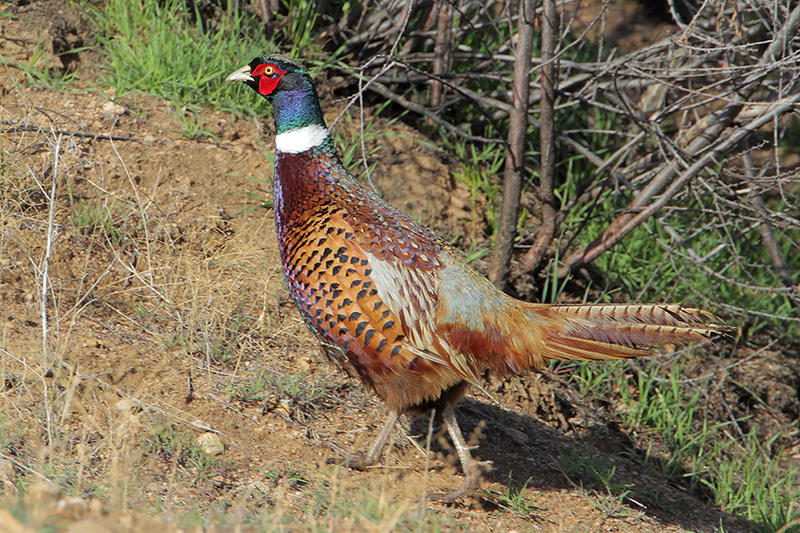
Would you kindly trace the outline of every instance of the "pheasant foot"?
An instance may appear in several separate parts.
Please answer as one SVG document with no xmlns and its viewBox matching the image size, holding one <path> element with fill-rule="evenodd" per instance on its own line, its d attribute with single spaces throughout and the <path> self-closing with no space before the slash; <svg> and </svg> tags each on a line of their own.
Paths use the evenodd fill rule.
<svg viewBox="0 0 800 533">
<path fill-rule="evenodd" d="M 492 467 L 492 461 L 479 461 L 473 458 L 470 452 L 470 448 L 465 441 L 455 416 L 453 405 L 448 403 L 443 412 L 443 420 L 456 449 L 464 472 L 465 478 L 459 488 L 452 492 L 444 494 L 434 494 L 428 495 L 428 499 L 450 503 L 465 497 L 473 496 L 479 487 L 482 474 L 490 471 Z"/>
<path fill-rule="evenodd" d="M 382 453 L 399 417 L 399 412 L 395 410 L 390 411 L 385 424 L 379 434 L 370 446 L 366 452 L 359 451 L 348 454 L 344 453 L 338 446 L 332 446 L 335 450 L 340 452 L 346 458 L 343 464 L 349 468 L 362 471 L 376 464 L 380 461 Z M 337 463 L 340 461 L 333 459 L 328 459 L 328 464 Z"/>
</svg>

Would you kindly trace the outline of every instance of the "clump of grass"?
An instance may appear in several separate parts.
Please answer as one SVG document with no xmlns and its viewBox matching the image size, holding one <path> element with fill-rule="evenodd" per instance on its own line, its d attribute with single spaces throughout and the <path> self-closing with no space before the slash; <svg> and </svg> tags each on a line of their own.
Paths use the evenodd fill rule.
<svg viewBox="0 0 800 533">
<path fill-rule="evenodd" d="M 167 424 L 158 428 L 154 428 L 152 435 L 146 439 L 150 453 L 160 457 L 166 461 L 185 468 L 196 470 L 198 478 L 206 477 L 216 468 L 220 465 L 220 460 L 206 453 L 196 441 L 196 433 L 189 429 L 177 427 L 173 424 Z"/>
<path fill-rule="evenodd" d="M 304 416 L 315 412 L 321 409 L 330 402 L 328 391 L 329 386 L 327 380 L 317 377 L 313 378 L 304 372 L 296 373 L 276 373 L 265 373 L 263 380 L 264 388 L 269 394 L 272 401 L 264 406 L 269 409 L 279 407 L 287 411 L 293 416 Z"/>
<path fill-rule="evenodd" d="M 2 62 L 19 69 L 25 74 L 29 85 L 35 88 L 63 92 L 68 92 L 70 87 L 76 80 L 79 75 L 76 71 L 59 67 L 55 63 L 59 59 L 44 48 L 41 42 L 37 42 L 27 62 L 10 61 L 0 56 Z M 77 53 L 87 49 L 84 47 L 71 50 L 67 53 Z"/>
<path fill-rule="evenodd" d="M 792 462 L 780 460 L 780 449 L 777 453 L 771 450 L 775 437 L 764 442 L 754 430 L 739 439 L 714 442 L 711 447 L 711 458 L 722 458 L 726 460 L 711 460 L 701 463 L 701 467 L 691 474 L 712 491 L 717 505 L 731 512 L 762 523 L 764 532 L 778 531 L 793 521 L 800 531 L 800 508 L 797 504 L 800 499 L 800 467 Z"/>
<path fill-rule="evenodd" d="M 187 105 L 182 108 L 176 104 L 174 114 L 181 125 L 182 129 L 179 133 L 189 139 L 195 140 L 198 139 L 210 139 L 217 140 L 217 136 L 202 127 L 205 122 L 203 115 L 203 110 L 197 106 Z"/>
<path fill-rule="evenodd" d="M 289 55 L 295 59 L 306 59 L 299 54 L 307 54 L 314 44 L 314 37 L 313 33 L 319 16 L 319 10 L 316 2 L 308 0 L 283 0 L 286 10 L 287 15 L 279 15 L 279 25 L 283 31 L 284 37 L 288 42 L 295 43 Z"/>
<path fill-rule="evenodd" d="M 229 381 L 227 386 L 227 390 L 233 401 L 241 402 L 247 404 L 256 404 L 265 402 L 271 396 L 271 385 L 272 381 L 270 373 L 266 370 L 262 370 L 253 376 Z"/>
<path fill-rule="evenodd" d="M 175 102 L 177 108 L 194 105 L 213 105 L 223 110 L 247 115 L 253 113 L 244 105 L 251 100 L 242 97 L 245 89 L 241 84 L 225 84 L 224 77 L 236 67 L 247 62 L 255 56 L 277 51 L 275 47 L 261 32 L 256 20 L 249 18 L 231 2 L 227 10 L 216 10 L 210 18 L 199 12 L 196 4 L 187 4 L 181 0 L 141 0 L 130 2 L 123 0 L 109 0 L 100 7 L 88 6 L 98 30 L 97 40 L 109 56 L 109 63 L 104 70 L 103 83 L 116 88 L 118 97 L 133 91 L 145 92 Z M 187 5 L 195 6 L 194 10 L 187 10 Z"/>
<path fill-rule="evenodd" d="M 283 484 L 287 487 L 294 489 L 299 489 L 309 485 L 312 482 L 309 477 L 298 470 L 292 468 L 276 467 L 264 472 L 264 477 L 276 485 Z"/>
<path fill-rule="evenodd" d="M 486 232 L 493 240 L 497 230 L 498 206 L 502 185 L 500 179 L 506 155 L 494 145 L 479 145 L 464 142 L 455 138 L 449 146 L 462 163 L 460 171 L 455 173 L 455 177 L 468 186 L 475 216 L 482 212 L 487 226 Z M 473 237 L 477 232 L 478 220 L 473 219 Z M 480 209 L 479 203 L 480 199 L 485 199 L 485 209 Z"/>
<path fill-rule="evenodd" d="M 84 200 L 76 199 L 73 204 L 70 220 L 77 231 L 84 236 L 100 236 L 115 245 L 120 245 L 130 238 L 115 222 L 108 207 L 101 201 L 97 200 Z"/>
<path fill-rule="evenodd" d="M 519 490 L 512 487 L 513 481 L 510 473 L 504 493 L 496 493 L 492 495 L 503 510 L 517 514 L 526 516 L 540 513 L 544 510 L 535 505 L 536 497 L 532 498 L 526 495 L 526 490 L 532 478 L 527 479 Z"/>
<path fill-rule="evenodd" d="M 622 407 L 617 414 L 624 427 L 653 442 L 659 440 L 669 455 L 666 459 L 657 457 L 653 445 L 646 450 L 644 462 L 657 470 L 656 475 L 677 481 L 689 481 L 689 488 L 704 487 L 710 491 L 716 504 L 725 510 L 762 523 L 765 531 L 776 531 L 800 516 L 800 510 L 794 504 L 800 497 L 800 469 L 796 464 L 780 462 L 781 450 L 772 445 L 777 436 L 764 441 L 754 430 L 744 436 L 730 430 L 734 422 L 715 422 L 708 410 L 707 399 L 703 392 L 710 388 L 711 377 L 695 382 L 681 381 L 684 363 L 677 361 L 668 369 L 654 366 L 631 373 L 622 371 L 627 362 L 615 362 L 602 365 L 579 363 L 573 364 L 572 380 L 587 397 L 620 397 Z M 608 469 L 594 467 L 584 461 L 576 462 L 567 455 L 561 458 L 565 470 L 605 486 Z"/>
</svg>

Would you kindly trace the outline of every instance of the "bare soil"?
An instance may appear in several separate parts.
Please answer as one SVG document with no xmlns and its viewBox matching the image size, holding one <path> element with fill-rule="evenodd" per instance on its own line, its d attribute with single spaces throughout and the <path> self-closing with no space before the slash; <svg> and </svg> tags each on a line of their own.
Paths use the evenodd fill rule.
<svg viewBox="0 0 800 533">
<path fill-rule="evenodd" d="M 23 72 L 4 65 L 0 85 L 2 211 L 0 215 L 0 484 L 7 500 L 0 514 L 0 531 L 30 531 L 45 528 L 72 531 L 199 531 L 276 529 L 389 530 L 396 528 L 484 531 L 715 531 L 749 531 L 753 526 L 716 508 L 705 493 L 659 477 L 660 456 L 645 458 L 645 436 L 630 434 L 608 418 L 614 405 L 594 405 L 577 395 L 557 370 L 501 383 L 489 398 L 480 393 L 457 408 L 465 432 L 479 438 L 478 456 L 495 464 L 483 483 L 487 498 L 448 506 L 426 500 L 425 494 L 456 488 L 463 477 L 439 431 L 426 455 L 427 420 L 404 421 L 383 466 L 358 473 L 328 463 L 336 448 L 363 450 L 382 425 L 386 409 L 359 386 L 328 365 L 290 302 L 278 266 L 270 201 L 272 127 L 209 110 L 204 125 L 217 139 L 185 139 L 171 103 L 140 94 L 115 99 L 113 90 L 58 92 L 28 88 Z M 375 184 L 389 199 L 443 234 L 468 235 L 476 220 L 467 191 L 453 178 L 454 163 L 409 127 L 392 124 L 375 141 Z M 691 361 L 697 375 L 730 367 L 728 357 L 752 358 L 720 374 L 720 388 L 708 392 L 710 405 L 730 406 L 724 417 L 748 413 L 771 434 L 797 420 L 797 361 L 774 349 L 762 353 L 708 354 Z M 39 41 L 57 49 L 60 41 L 89 43 L 90 31 L 84 20 L 64 2 L 41 1 L 2 8 L 19 18 L 0 18 L 0 55 L 25 62 Z M 565 454 L 613 472 L 620 489 L 614 493 L 568 475 L 561 466 Z M 48 337 L 45 341 L 40 304 L 48 236 L 53 240 L 49 264 Z M 500 495 L 521 491 L 531 506 L 510 508 Z M 69 60 L 90 75 L 94 58 L 87 52 Z M 55 201 L 47 200 L 56 175 Z M 752 400 L 763 392 L 768 406 Z M 208 454 L 195 452 L 205 442 Z"/>
</svg>

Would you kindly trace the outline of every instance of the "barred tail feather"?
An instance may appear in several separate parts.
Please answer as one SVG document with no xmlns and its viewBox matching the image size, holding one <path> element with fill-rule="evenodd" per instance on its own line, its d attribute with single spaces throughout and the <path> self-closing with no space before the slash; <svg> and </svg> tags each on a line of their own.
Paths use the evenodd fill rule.
<svg viewBox="0 0 800 533">
<path fill-rule="evenodd" d="M 548 327 L 544 329 L 545 338 L 543 356 L 548 358 L 592 360 L 617 359 L 653 355 L 650 347 L 673 343 L 701 342 L 733 334 L 733 329 L 722 324 L 713 314 L 703 310 L 675 305 L 602 305 L 557 305 L 546 308 L 542 306 L 530 306 L 529 312 L 552 320 L 559 315 L 563 318 L 562 327 Z"/>
<path fill-rule="evenodd" d="M 481 308 L 482 312 L 477 320 L 466 311 L 475 311 L 467 307 L 454 307 L 440 319 L 436 329 L 449 349 L 443 356 L 462 379 L 476 384 L 487 373 L 501 377 L 544 367 L 551 359 L 572 360 L 609 360 L 653 355 L 652 347 L 675 343 L 700 342 L 731 335 L 735 330 L 724 325 L 711 313 L 698 309 L 674 305 L 554 305 L 523 303 L 503 295 L 502 301 L 494 300 Z M 472 319 L 465 323 L 464 317 Z"/>
</svg>

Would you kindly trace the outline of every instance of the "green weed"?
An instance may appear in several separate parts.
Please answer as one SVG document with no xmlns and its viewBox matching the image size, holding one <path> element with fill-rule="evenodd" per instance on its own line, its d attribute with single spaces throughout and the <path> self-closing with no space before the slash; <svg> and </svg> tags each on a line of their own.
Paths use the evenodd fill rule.
<svg viewBox="0 0 800 533">
<path fill-rule="evenodd" d="M 97 40 L 109 56 L 109 63 L 104 70 L 103 83 L 117 89 L 117 98 L 132 91 L 145 92 L 175 102 L 178 109 L 188 105 L 213 105 L 222 110 L 244 115 L 252 115 L 242 84 L 226 84 L 224 79 L 233 69 L 248 62 L 255 56 L 277 51 L 275 46 L 263 35 L 256 20 L 251 20 L 231 2 L 228 9 L 216 11 L 210 20 L 197 11 L 187 11 L 187 4 L 181 0 L 140 0 L 132 2 L 125 0 L 110 0 L 101 6 L 87 5 L 98 31 Z"/>
<path fill-rule="evenodd" d="M 296 490 L 310 484 L 311 482 L 309 478 L 300 472 L 289 467 L 290 468 L 274 468 L 264 472 L 265 478 L 276 484 L 283 484 L 292 489 Z"/>
<path fill-rule="evenodd" d="M 800 515 L 794 503 L 800 496 L 799 478 L 800 468 L 794 463 L 783 464 L 779 459 L 781 451 L 772 449 L 773 438 L 764 443 L 754 431 L 741 438 L 729 430 L 734 422 L 710 422 L 704 392 L 710 384 L 701 381 L 690 386 L 680 380 L 684 363 L 678 360 L 667 369 L 654 366 L 623 371 L 631 363 L 619 362 L 598 365 L 579 363 L 573 365 L 572 380 L 587 397 L 621 397 L 622 408 L 616 413 L 623 425 L 632 432 L 660 440 L 668 453 L 668 458 L 653 453 L 652 446 L 646 451 L 645 462 L 656 470 L 655 474 L 668 479 L 690 481 L 690 487 L 704 486 L 711 491 L 717 504 L 725 510 L 763 523 L 766 531 L 775 531 Z M 562 457 L 562 465 L 567 473 L 590 479 L 601 485 L 608 485 L 603 475 L 608 469 L 599 468 L 590 461 L 580 461 L 566 452 Z"/>
<path fill-rule="evenodd" d="M 231 397 L 235 401 L 251 404 L 263 404 L 265 410 L 276 410 L 293 418 L 303 418 L 325 407 L 331 400 L 328 383 L 325 378 L 313 377 L 304 372 L 294 373 L 285 373 L 262 370 L 253 375 L 230 380 L 226 388 Z"/>
<path fill-rule="evenodd" d="M 240 304 L 223 318 L 218 320 L 224 321 L 209 324 L 201 331 L 196 331 L 192 338 L 201 346 L 204 353 L 208 359 L 216 363 L 225 364 L 237 360 L 241 355 L 243 342 L 252 325 L 253 318 L 244 304 Z"/>
<path fill-rule="evenodd" d="M 577 478 L 587 484 L 601 488 L 606 491 L 617 493 L 627 489 L 627 485 L 617 482 L 615 477 L 616 468 L 608 458 L 593 455 L 586 449 L 563 448 L 559 453 L 559 461 L 562 468 L 568 476 Z"/>
<path fill-rule="evenodd" d="M 624 491 L 618 494 L 614 493 L 610 490 L 605 494 L 595 494 L 595 498 L 589 498 L 590 503 L 608 518 L 625 518 L 631 516 L 631 509 L 626 505 L 625 501 L 628 497 L 631 491 Z"/>
<path fill-rule="evenodd" d="M 521 488 L 517 489 L 512 488 L 512 481 L 510 473 L 505 492 L 492 494 L 499 505 L 504 509 L 510 512 L 525 515 L 530 515 L 539 513 L 543 510 L 535 505 L 536 498 L 530 498 L 526 496 L 525 492 L 532 478 L 525 481 Z"/>
<path fill-rule="evenodd" d="M 307 373 L 302 372 L 297 374 L 285 373 L 270 373 L 265 375 L 265 385 L 271 389 L 282 403 L 305 412 L 314 411 L 320 409 L 326 400 L 328 385 L 327 380 L 319 378 L 310 379 Z"/>
<path fill-rule="evenodd" d="M 763 443 L 754 430 L 740 439 L 714 442 L 709 456 L 726 459 L 715 461 L 705 461 L 693 475 L 715 495 L 715 503 L 724 509 L 762 523 L 764 532 L 776 531 L 795 520 L 800 520 L 800 509 L 797 505 L 800 491 L 797 486 L 800 481 L 800 467 L 789 460 L 781 460 L 781 450 L 771 450 L 775 437 Z"/>
<path fill-rule="evenodd" d="M 52 65 L 56 57 L 42 46 L 41 42 L 37 42 L 29 60 L 25 63 L 2 59 L 3 62 L 20 69 L 24 72 L 30 85 L 36 88 L 68 93 L 69 87 L 77 78 L 77 72 Z M 76 53 L 87 49 L 86 47 L 69 50 L 69 53 Z"/>
<path fill-rule="evenodd" d="M 217 140 L 216 136 L 210 132 L 202 128 L 205 121 L 203 117 L 204 111 L 196 106 L 185 106 L 181 107 L 176 104 L 174 114 L 183 128 L 178 132 L 185 137 L 192 140 L 201 139 L 212 139 Z"/>
<path fill-rule="evenodd" d="M 114 245 L 120 245 L 130 238 L 130 235 L 121 230 L 115 222 L 107 205 L 98 200 L 85 200 L 76 198 L 73 202 L 72 207 L 72 213 L 70 219 L 71 223 L 80 234 L 86 236 L 98 236 L 106 240 Z"/>
<path fill-rule="evenodd" d="M 270 394 L 273 381 L 269 372 L 262 371 L 253 376 L 229 382 L 227 389 L 233 400 L 236 401 L 252 404 L 264 402 Z"/>
<path fill-rule="evenodd" d="M 309 51 L 314 48 L 314 31 L 319 15 L 317 3 L 309 0 L 283 0 L 287 15 L 280 17 L 279 24 L 282 28 L 286 42 L 290 42 L 294 45 L 289 54 L 294 59 L 304 60 L 308 58 Z"/>
<path fill-rule="evenodd" d="M 256 193 L 249 191 L 243 191 L 243 194 L 256 203 L 242 210 L 239 214 L 248 213 L 259 208 L 265 208 L 270 209 L 274 206 L 272 198 L 260 193 Z M 262 179 L 247 176 L 246 179 L 272 190 L 273 186 L 272 176 Z M 269 159 L 274 166 L 274 153 L 271 153 Z"/>
<path fill-rule="evenodd" d="M 500 179 L 505 160 L 505 153 L 495 145 L 478 145 L 454 138 L 453 143 L 445 146 L 452 150 L 461 163 L 461 171 L 454 173 L 454 177 L 468 186 L 472 202 L 473 214 L 483 213 L 487 227 L 487 234 L 493 238 L 496 235 L 500 194 L 502 189 L 502 183 Z M 476 227 L 480 221 L 474 218 L 473 223 Z M 485 201 L 485 205 L 480 204 L 481 200 Z"/>
<path fill-rule="evenodd" d="M 195 470 L 198 477 L 208 477 L 220 464 L 220 460 L 208 455 L 196 441 L 196 433 L 189 429 L 177 427 L 173 424 L 167 424 L 158 428 L 153 428 L 153 433 L 147 440 L 150 453 L 178 466 Z"/>
</svg>

